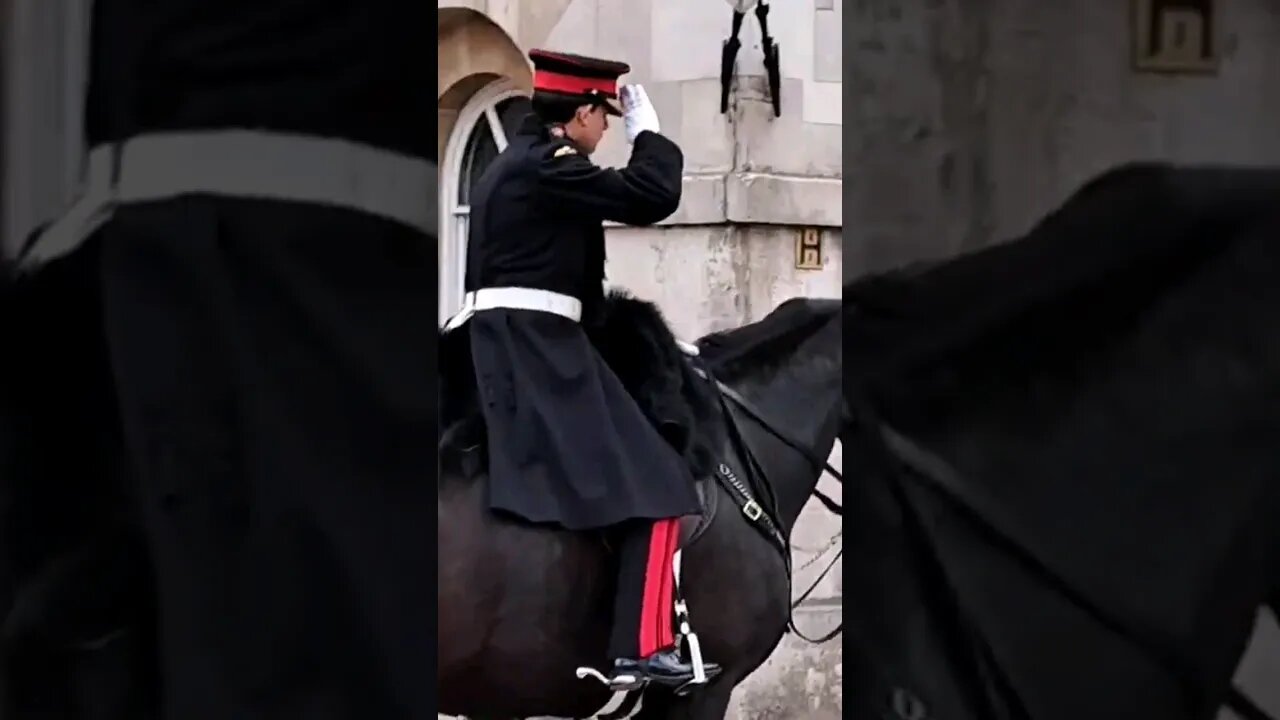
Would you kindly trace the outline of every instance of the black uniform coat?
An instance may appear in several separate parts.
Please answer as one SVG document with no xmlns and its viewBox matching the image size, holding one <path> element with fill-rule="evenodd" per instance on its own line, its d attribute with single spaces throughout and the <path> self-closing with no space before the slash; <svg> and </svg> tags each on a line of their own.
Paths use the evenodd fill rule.
<svg viewBox="0 0 1280 720">
<path fill-rule="evenodd" d="M 660 519 L 698 512 L 698 503 L 689 469 L 646 417 L 590 343 L 582 326 L 567 318 L 538 311 L 499 309 L 478 312 L 468 324 L 479 391 L 489 433 L 491 506 L 534 522 L 552 523 L 572 529 L 599 528 L 632 519 Z M 636 138 L 629 165 L 620 170 L 598 168 L 567 139 L 554 136 L 531 115 L 507 148 L 483 175 L 473 196 L 466 289 L 512 286 L 549 290 L 578 298 L 584 305 L 583 324 L 595 322 L 603 297 L 605 246 L 602 220 L 640 225 L 655 223 L 674 212 L 680 199 L 683 158 L 678 146 L 659 134 L 646 131 Z"/>
<path fill-rule="evenodd" d="M 103 547 L 115 537 L 141 537 L 142 548 L 118 554 L 131 568 L 60 575 L 57 596 L 92 608 L 41 600 L 44 631 L 93 624 L 87 634 L 43 649 L 79 653 L 62 664 L 69 677 L 41 679 L 45 699 L 69 694 L 64 714 L 25 704 L 4 717 L 150 719 L 134 702 L 107 703 L 103 697 L 158 698 L 158 717 L 179 720 L 418 720 L 434 716 L 435 580 L 431 567 L 436 423 L 436 251 L 434 238 L 404 225 L 353 210 L 292 202 L 193 195 L 124 206 L 76 254 L 91 262 L 92 293 L 74 296 L 93 305 L 75 313 L 97 320 L 103 368 L 119 404 L 93 416 L 118 418 L 127 459 L 129 487 L 99 504 L 66 487 L 69 475 L 34 479 L 127 528 L 87 540 L 71 530 L 62 538 Z M 342 138 L 426 160 L 434 158 L 435 93 L 410 68 L 428 67 L 434 52 L 420 35 L 431 24 L 428 8 L 398 0 L 236 0 L 96 0 L 86 134 L 91 146 L 157 131 L 243 128 Z M 133 658 L 141 669 L 155 653 L 160 685 L 140 688 L 110 675 L 123 668 L 115 638 L 141 641 Z M 65 454 L 85 453 L 74 428 L 59 427 Z M 127 609 L 103 603 L 126 588 L 136 596 Z M 157 608 L 143 621 L 132 611 L 155 598 Z M 12 669 L 32 667 L 25 656 L 8 658 Z M 48 366 L 37 356 L 27 366 Z"/>
</svg>

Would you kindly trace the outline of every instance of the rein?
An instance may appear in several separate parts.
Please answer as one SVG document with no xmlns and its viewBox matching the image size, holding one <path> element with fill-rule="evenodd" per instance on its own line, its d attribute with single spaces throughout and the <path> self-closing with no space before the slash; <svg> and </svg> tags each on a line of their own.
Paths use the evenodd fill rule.
<svg viewBox="0 0 1280 720">
<path fill-rule="evenodd" d="M 819 458 L 815 452 L 785 431 L 780 429 L 765 419 L 761 411 L 737 391 L 717 380 L 715 384 L 720 393 L 729 398 L 761 426 L 790 447 L 803 455 L 814 467 L 822 470 L 831 475 L 839 482 L 843 482 L 842 473 L 834 468 L 826 459 Z M 815 488 L 813 494 L 823 501 L 824 505 L 836 515 L 842 515 L 842 507 L 834 500 Z"/>
<path fill-rule="evenodd" d="M 704 368 L 707 378 L 712 380 L 718 392 L 731 441 L 747 464 L 747 473 L 759 495 L 766 498 L 767 508 L 763 508 L 753 500 L 729 468 L 722 463 L 718 469 L 718 476 L 728 483 L 727 489 L 744 500 L 741 507 L 748 520 L 762 531 L 783 557 L 789 589 L 793 578 L 790 536 L 781 530 L 782 525 L 778 518 L 778 503 L 772 486 L 750 447 L 743 438 L 725 399 L 731 401 L 760 426 L 782 442 L 798 452 L 817 470 L 824 470 L 842 483 L 842 474 L 812 449 L 766 419 L 765 415 L 751 402 L 734 389 L 711 377 Z M 840 549 L 806 591 L 790 603 L 786 629 L 807 642 L 819 644 L 834 638 L 842 632 L 843 622 L 827 633 L 817 638 L 812 638 L 801 632 L 795 622 L 794 612 L 816 589 L 843 556 Z M 815 487 L 812 492 L 833 515 L 842 516 L 842 506 Z"/>
</svg>

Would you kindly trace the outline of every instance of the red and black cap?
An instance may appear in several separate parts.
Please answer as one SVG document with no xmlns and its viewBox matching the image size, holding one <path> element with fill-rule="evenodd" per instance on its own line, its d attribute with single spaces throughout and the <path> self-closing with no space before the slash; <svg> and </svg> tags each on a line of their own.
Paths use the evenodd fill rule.
<svg viewBox="0 0 1280 720">
<path fill-rule="evenodd" d="M 619 77 L 631 71 L 630 66 L 624 63 L 564 53 L 535 49 L 528 53 L 534 65 L 534 91 L 549 93 L 582 100 L 584 104 L 598 104 L 603 106 L 609 114 L 622 115 L 617 102 Z"/>
</svg>

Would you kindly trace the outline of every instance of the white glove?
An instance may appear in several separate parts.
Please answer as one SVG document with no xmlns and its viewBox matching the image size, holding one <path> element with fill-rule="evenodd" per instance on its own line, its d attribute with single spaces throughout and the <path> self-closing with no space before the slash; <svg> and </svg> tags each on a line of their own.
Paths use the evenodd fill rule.
<svg viewBox="0 0 1280 720">
<path fill-rule="evenodd" d="M 620 98 L 622 102 L 626 136 L 629 143 L 633 143 L 640 132 L 647 131 L 660 132 L 658 116 L 642 86 L 637 84 L 623 86 L 620 91 Z"/>
</svg>

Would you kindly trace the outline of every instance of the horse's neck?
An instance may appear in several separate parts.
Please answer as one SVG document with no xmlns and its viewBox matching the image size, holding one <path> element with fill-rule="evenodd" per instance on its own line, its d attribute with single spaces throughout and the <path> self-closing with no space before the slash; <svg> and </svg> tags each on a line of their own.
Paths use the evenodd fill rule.
<svg viewBox="0 0 1280 720">
<path fill-rule="evenodd" d="M 839 345 L 840 335 L 837 328 L 832 338 L 830 331 L 823 331 L 800 347 L 789 361 L 755 377 L 744 378 L 735 389 L 760 409 L 772 426 L 809 449 L 815 457 L 825 459 L 833 450 L 839 428 L 842 370 Z M 761 429 L 754 437 L 769 438 L 769 447 L 781 447 L 780 451 L 763 454 L 761 464 L 777 495 L 779 515 L 789 534 L 822 475 L 822 470 L 813 466 L 809 459 L 771 436 L 767 430 Z"/>
</svg>

